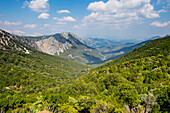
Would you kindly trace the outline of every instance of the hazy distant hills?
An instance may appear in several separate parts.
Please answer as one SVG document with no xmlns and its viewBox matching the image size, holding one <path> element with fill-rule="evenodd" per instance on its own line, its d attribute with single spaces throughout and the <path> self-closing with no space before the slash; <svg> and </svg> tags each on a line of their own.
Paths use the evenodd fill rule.
<svg viewBox="0 0 170 113">
<path fill-rule="evenodd" d="M 117 58 L 131 51 L 136 48 L 141 46 L 155 39 L 162 38 L 159 36 L 155 36 L 150 38 L 149 38 L 143 41 L 139 42 L 134 41 L 134 40 L 130 42 L 129 40 L 116 41 L 107 39 L 103 39 L 95 38 L 84 39 L 85 44 L 88 44 L 86 45 L 91 46 L 98 50 L 104 57 L 104 60 L 100 62 L 95 62 L 90 64 L 99 64 L 104 63 Z"/>
</svg>

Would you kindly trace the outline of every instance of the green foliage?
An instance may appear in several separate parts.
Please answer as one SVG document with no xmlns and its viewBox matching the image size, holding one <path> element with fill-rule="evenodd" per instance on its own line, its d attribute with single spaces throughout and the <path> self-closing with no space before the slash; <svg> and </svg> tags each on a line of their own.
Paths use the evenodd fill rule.
<svg viewBox="0 0 170 113">
<path fill-rule="evenodd" d="M 91 108 L 90 112 L 93 113 L 113 113 L 114 111 L 114 106 L 110 103 L 108 103 L 102 100 L 98 101 L 97 101 L 96 105 L 93 105 Z"/>
<path fill-rule="evenodd" d="M 61 104 L 58 112 L 61 113 L 78 113 L 78 110 L 77 110 L 72 106 L 64 103 L 62 106 Z"/>
<path fill-rule="evenodd" d="M 57 57 L 55 57 L 45 54 L 37 54 L 27 55 L 20 52 L 8 50 L 0 50 L 0 74 L 1 78 L 0 83 L 1 88 L 0 97 L 0 112 L 18 112 L 22 111 L 27 112 L 35 112 L 45 110 L 54 112 L 69 113 L 75 112 L 86 113 L 97 113 L 95 112 L 104 113 L 124 113 L 129 111 L 138 112 L 170 112 L 169 100 L 170 88 L 170 66 L 169 55 L 170 51 L 169 46 L 169 37 L 152 41 L 141 47 L 114 61 L 89 71 L 87 75 L 79 76 L 75 78 L 74 74 L 78 75 L 80 69 L 85 69 L 87 66 L 68 60 Z"/>
</svg>

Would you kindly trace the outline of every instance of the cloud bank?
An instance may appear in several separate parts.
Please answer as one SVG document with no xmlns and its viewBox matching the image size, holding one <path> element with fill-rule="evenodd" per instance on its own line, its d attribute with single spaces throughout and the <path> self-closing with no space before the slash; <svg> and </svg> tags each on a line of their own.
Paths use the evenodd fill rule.
<svg viewBox="0 0 170 113">
<path fill-rule="evenodd" d="M 154 9 L 153 5 L 150 4 L 150 0 L 108 0 L 105 4 L 103 1 L 90 3 L 88 7 L 87 8 L 90 12 L 91 10 L 91 14 L 87 16 L 85 16 L 83 20 L 84 24 L 100 24 L 119 25 L 124 25 L 133 23 L 134 21 L 141 20 L 147 18 L 156 18 L 160 17 L 158 12 L 154 10 Z"/>
</svg>

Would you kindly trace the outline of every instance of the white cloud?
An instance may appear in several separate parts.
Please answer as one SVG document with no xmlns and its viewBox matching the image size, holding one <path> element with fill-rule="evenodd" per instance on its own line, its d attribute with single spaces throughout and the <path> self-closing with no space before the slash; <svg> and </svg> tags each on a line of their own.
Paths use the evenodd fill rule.
<svg viewBox="0 0 170 113">
<path fill-rule="evenodd" d="M 49 27 L 51 25 L 47 24 L 44 24 L 44 27 Z"/>
<path fill-rule="evenodd" d="M 55 24 L 64 25 L 68 23 L 62 22 L 58 22 Z"/>
<path fill-rule="evenodd" d="M 48 12 L 49 10 L 49 5 L 48 0 L 33 0 L 29 2 L 27 1 L 25 1 L 24 4 L 23 8 L 25 8 L 27 6 L 32 10 L 36 12 Z"/>
<path fill-rule="evenodd" d="M 55 17 L 53 19 L 58 21 L 62 21 L 75 22 L 76 20 L 72 17 L 69 16 L 61 18 Z"/>
<path fill-rule="evenodd" d="M 12 22 L 4 21 L 4 24 L 7 25 L 21 25 L 23 23 L 19 22 Z"/>
<path fill-rule="evenodd" d="M 32 28 L 32 29 L 37 27 L 37 24 L 27 24 L 23 26 L 25 27 L 23 28 Z"/>
<path fill-rule="evenodd" d="M 63 13 L 70 13 L 70 11 L 68 10 L 60 10 L 56 12 L 60 14 Z"/>
<path fill-rule="evenodd" d="M 156 18 L 160 17 L 158 12 L 154 10 L 154 7 L 150 4 L 150 0 L 108 0 L 105 4 L 103 1 L 90 3 L 87 9 L 93 12 L 89 15 L 84 17 L 83 21 L 85 25 L 96 24 L 107 24 L 111 25 L 112 24 L 117 26 L 118 25 L 127 25 L 133 23 L 134 21 L 141 20 L 147 18 Z"/>
<path fill-rule="evenodd" d="M 47 13 L 42 13 L 37 17 L 40 19 L 48 19 L 49 18 L 49 14 Z"/>
<path fill-rule="evenodd" d="M 156 21 L 150 24 L 151 26 L 160 27 L 165 27 L 169 25 L 170 23 L 170 21 L 162 23 L 158 21 Z"/>
</svg>

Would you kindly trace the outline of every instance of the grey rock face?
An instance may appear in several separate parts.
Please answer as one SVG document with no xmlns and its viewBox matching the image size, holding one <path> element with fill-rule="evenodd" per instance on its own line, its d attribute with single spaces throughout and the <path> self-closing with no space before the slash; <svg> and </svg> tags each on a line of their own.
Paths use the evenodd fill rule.
<svg viewBox="0 0 170 113">
<path fill-rule="evenodd" d="M 60 55 L 60 53 L 62 53 L 68 49 L 72 46 L 71 44 L 67 42 L 63 43 L 61 43 L 55 39 L 55 38 L 51 36 L 51 37 L 43 39 L 44 40 L 40 40 L 36 42 L 37 46 L 39 47 L 41 51 L 52 55 L 56 55 L 54 54 Z"/>
</svg>

